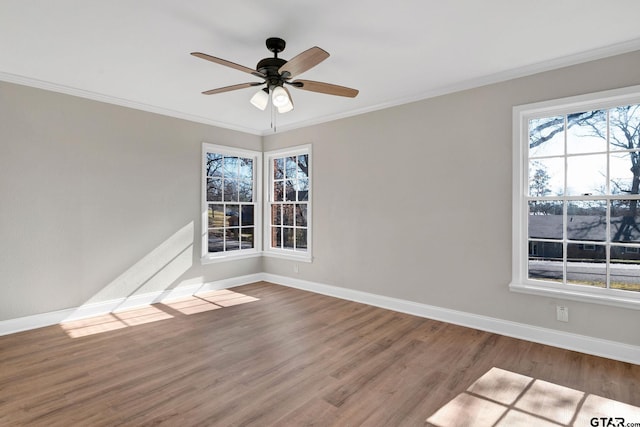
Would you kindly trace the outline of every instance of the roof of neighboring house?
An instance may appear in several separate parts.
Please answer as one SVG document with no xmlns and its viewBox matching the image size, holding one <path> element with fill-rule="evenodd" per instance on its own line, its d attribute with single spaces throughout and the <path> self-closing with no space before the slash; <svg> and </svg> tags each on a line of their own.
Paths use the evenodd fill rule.
<svg viewBox="0 0 640 427">
<path fill-rule="evenodd" d="M 570 239 L 581 240 L 604 240 L 606 236 L 606 219 L 604 216 L 590 215 L 570 215 L 568 218 L 568 234 Z M 554 239 L 561 239 L 563 231 L 562 215 L 546 215 L 529 215 L 529 238 Z M 616 217 L 611 217 L 611 231 L 612 235 L 617 232 L 624 218 L 621 215 Z M 632 232 L 632 238 L 635 242 L 640 240 L 640 231 L 636 230 Z"/>
</svg>

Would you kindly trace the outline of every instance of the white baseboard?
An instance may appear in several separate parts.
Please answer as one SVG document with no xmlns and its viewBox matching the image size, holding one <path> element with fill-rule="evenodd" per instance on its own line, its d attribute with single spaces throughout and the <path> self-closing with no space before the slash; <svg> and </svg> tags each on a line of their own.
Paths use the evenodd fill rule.
<svg viewBox="0 0 640 427">
<path fill-rule="evenodd" d="M 264 273 L 262 280 L 277 284 L 362 303 L 404 313 L 454 324 L 538 343 L 635 364 L 640 366 L 640 347 L 632 345 L 565 332 L 463 312 L 365 292 L 307 281 L 279 275 Z"/>
<path fill-rule="evenodd" d="M 166 290 L 95 303 L 86 304 L 73 308 L 0 321 L 0 336 L 81 319 L 144 306 L 155 303 L 172 300 L 193 295 L 200 292 L 230 288 L 263 280 L 262 274 L 252 274 L 217 281 L 185 286 Z"/>
<path fill-rule="evenodd" d="M 201 292 L 230 288 L 260 281 L 266 281 L 276 284 L 317 293 L 422 317 L 441 321 L 556 347 L 640 365 L 640 347 L 632 345 L 565 332 L 463 312 L 381 295 L 266 273 L 258 273 L 211 282 L 186 286 L 168 290 L 86 305 L 70 309 L 0 321 L 0 336 L 93 316 L 101 315 L 192 295 Z"/>
</svg>

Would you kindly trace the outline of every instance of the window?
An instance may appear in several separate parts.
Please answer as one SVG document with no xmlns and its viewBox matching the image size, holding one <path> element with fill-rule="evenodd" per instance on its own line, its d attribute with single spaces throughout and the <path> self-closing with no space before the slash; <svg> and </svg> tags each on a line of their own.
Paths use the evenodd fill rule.
<svg viewBox="0 0 640 427">
<path fill-rule="evenodd" d="M 261 243 L 261 207 L 260 153 L 251 151 L 213 145 L 204 143 L 203 148 L 203 166 L 202 197 L 203 219 L 202 262 L 208 262 L 223 259 L 260 255 Z"/>
<path fill-rule="evenodd" d="M 513 278 L 510 288 L 516 291 L 631 307 L 640 309 L 640 177 L 640 86 L 556 101 L 514 107 Z"/>
<path fill-rule="evenodd" d="M 265 153 L 265 172 L 268 177 L 268 201 L 265 205 L 265 217 L 270 222 L 265 225 L 265 255 L 299 259 L 305 261 L 311 261 L 311 146 L 307 145 L 290 149 Z"/>
</svg>

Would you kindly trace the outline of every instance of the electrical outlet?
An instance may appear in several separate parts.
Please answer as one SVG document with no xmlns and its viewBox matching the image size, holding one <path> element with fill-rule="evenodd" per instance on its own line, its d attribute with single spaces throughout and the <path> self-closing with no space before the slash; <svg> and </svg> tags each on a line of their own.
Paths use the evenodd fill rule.
<svg viewBox="0 0 640 427">
<path fill-rule="evenodd" d="M 294 273 L 299 273 L 299 264 L 297 263 L 295 263 L 293 267 Z"/>
<path fill-rule="evenodd" d="M 558 306 L 560 305 L 556 306 L 557 320 L 563 322 L 568 322 L 569 320 L 569 311 L 568 307 L 564 306 Z"/>
</svg>

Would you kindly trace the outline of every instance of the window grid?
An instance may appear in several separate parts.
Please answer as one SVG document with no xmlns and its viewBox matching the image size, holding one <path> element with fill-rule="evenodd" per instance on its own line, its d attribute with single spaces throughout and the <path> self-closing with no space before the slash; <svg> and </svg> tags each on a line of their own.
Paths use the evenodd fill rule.
<svg viewBox="0 0 640 427">
<path fill-rule="evenodd" d="M 308 226 L 307 222 L 308 202 L 308 172 L 304 171 L 308 164 L 308 154 L 297 156 L 276 157 L 272 161 L 273 175 L 271 199 L 271 247 L 297 251 L 307 251 L 307 234 Z"/>
<path fill-rule="evenodd" d="M 203 262 L 234 256 L 249 256 L 259 254 L 261 240 L 259 183 L 260 153 L 247 150 L 236 149 L 204 143 L 203 148 L 204 167 L 203 172 L 203 243 L 202 250 Z"/>
<path fill-rule="evenodd" d="M 579 261 L 579 258 L 570 258 L 571 252 L 582 251 L 594 251 L 603 250 L 604 259 L 600 260 L 594 257 L 585 260 L 604 264 L 604 282 L 601 286 L 608 291 L 612 289 L 612 249 L 619 248 L 616 260 L 619 265 L 623 261 L 639 264 L 640 258 L 627 255 L 627 260 L 623 260 L 623 254 L 637 254 L 640 244 L 640 240 L 637 236 L 631 242 L 612 239 L 612 210 L 617 201 L 621 206 L 626 200 L 629 205 L 637 203 L 640 197 L 633 181 L 639 177 L 637 167 L 632 180 L 632 188 L 625 194 L 616 194 L 613 188 L 612 156 L 628 153 L 632 163 L 640 157 L 638 137 L 640 126 L 635 126 L 635 141 L 629 136 L 629 146 L 622 148 L 615 145 L 612 138 L 612 126 L 611 116 L 613 107 L 605 110 L 605 134 L 598 133 L 594 124 L 594 133 L 604 138 L 605 149 L 570 152 L 568 140 L 570 127 L 569 118 L 573 113 L 563 114 L 562 138 L 562 152 L 549 155 L 540 155 L 532 154 L 532 123 L 537 123 L 545 117 L 525 117 L 527 133 L 526 165 L 527 177 L 524 181 L 529 187 L 525 189 L 526 221 L 528 255 L 529 261 L 525 266 L 526 276 L 529 280 L 558 281 L 548 277 L 531 277 L 531 259 L 544 259 L 544 252 L 541 258 L 539 245 L 562 243 L 562 277 L 560 282 L 564 285 L 571 284 L 599 286 L 597 282 L 589 283 L 584 280 L 568 280 L 570 261 Z M 599 155 L 605 157 L 605 184 L 602 191 L 588 192 L 571 195 L 569 177 L 571 159 L 595 159 Z M 570 234 L 570 224 L 576 216 L 569 212 L 570 206 L 583 204 L 587 207 L 590 203 L 595 206 L 598 201 L 604 204 L 604 239 L 576 238 Z M 531 235 L 532 223 L 532 206 L 548 204 L 559 201 L 562 205 L 562 235 L 552 238 Z M 533 194 L 537 188 L 531 185 L 537 183 L 536 175 L 531 174 L 535 161 L 563 159 L 563 182 L 561 194 L 548 195 L 546 190 Z M 616 290 L 623 289 L 640 291 L 640 286 L 616 286 Z M 621 105 L 622 108 L 634 108 L 640 119 L 640 105 Z M 550 123 L 558 117 L 546 117 Z M 635 222 L 635 215 L 630 219 Z M 619 227 L 624 227 L 621 220 Z"/>
<path fill-rule="evenodd" d="M 297 259 L 310 260 L 311 256 L 311 234 L 310 230 L 311 200 L 310 147 L 306 146 L 292 149 L 266 153 L 265 162 L 265 168 L 268 172 L 269 184 L 269 201 L 265 207 L 265 214 L 269 219 L 268 228 L 265 238 L 265 255 L 292 257 Z"/>
</svg>

